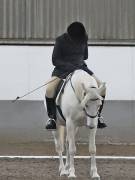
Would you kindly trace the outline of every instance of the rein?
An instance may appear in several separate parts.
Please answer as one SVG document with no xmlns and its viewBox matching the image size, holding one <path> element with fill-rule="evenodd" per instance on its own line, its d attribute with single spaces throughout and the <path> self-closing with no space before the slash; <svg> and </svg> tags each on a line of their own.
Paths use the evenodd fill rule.
<svg viewBox="0 0 135 180">
<path fill-rule="evenodd" d="M 92 118 L 93 119 L 97 117 L 98 116 L 98 112 L 97 110 L 97 114 L 93 116 L 88 113 L 86 109 L 86 107 L 84 107 L 83 110 L 85 112 L 86 116 Z M 73 90 L 77 99 L 80 104 L 81 104 L 81 101 L 80 100 L 76 95 L 75 89 L 72 83 L 71 78 L 70 79 L 70 83 Z M 99 99 L 91 99 L 91 101 L 95 101 Z M 96 87 L 91 87 L 94 88 Z"/>
</svg>

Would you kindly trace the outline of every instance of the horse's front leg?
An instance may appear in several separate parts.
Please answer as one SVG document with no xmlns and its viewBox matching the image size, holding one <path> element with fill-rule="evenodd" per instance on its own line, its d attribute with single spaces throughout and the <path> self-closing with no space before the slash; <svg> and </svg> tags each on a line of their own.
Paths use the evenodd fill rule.
<svg viewBox="0 0 135 180">
<path fill-rule="evenodd" d="M 58 130 L 53 132 L 55 143 L 56 152 L 58 153 L 59 157 L 59 168 L 60 176 L 64 175 L 65 173 L 66 175 L 65 168 L 62 154 L 64 150 L 64 127 L 60 126 L 56 129 Z"/>
<path fill-rule="evenodd" d="M 68 156 L 69 160 L 69 167 L 70 165 L 69 172 L 69 176 L 67 177 L 76 177 L 75 173 L 74 162 L 74 156 L 76 152 L 75 139 L 75 128 L 73 123 L 71 119 L 68 119 L 67 122 L 66 126 L 67 128 L 67 138 L 69 145 L 69 158 Z"/>
<path fill-rule="evenodd" d="M 67 173 L 68 174 L 69 174 L 70 164 L 70 158 L 69 149 L 69 145 L 68 138 L 66 138 L 66 160 L 65 169 Z M 75 131 L 75 138 L 77 134 L 79 128 L 77 127 Z"/>
<path fill-rule="evenodd" d="M 90 174 L 92 178 L 96 180 L 100 180 L 100 177 L 97 172 L 96 161 L 96 157 L 95 159 L 96 153 L 96 149 L 95 140 L 96 132 L 97 128 L 93 128 L 95 129 L 90 129 L 89 145 L 89 150 L 91 157 L 91 165 Z"/>
</svg>

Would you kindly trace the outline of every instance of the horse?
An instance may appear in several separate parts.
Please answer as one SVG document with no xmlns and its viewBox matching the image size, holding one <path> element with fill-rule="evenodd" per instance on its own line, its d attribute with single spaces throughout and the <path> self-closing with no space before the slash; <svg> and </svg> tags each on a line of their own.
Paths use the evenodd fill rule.
<svg viewBox="0 0 135 180">
<path fill-rule="evenodd" d="M 55 143 L 56 152 L 58 153 L 59 157 L 59 170 L 60 176 L 65 175 L 67 175 L 69 178 L 76 177 L 75 173 L 74 162 L 74 157 L 76 152 L 75 137 L 78 131 L 79 127 L 85 126 L 85 127 L 89 129 L 89 152 L 91 156 L 91 161 L 90 176 L 94 179 L 100 180 L 100 177 L 97 171 L 96 162 L 96 157 L 95 159 L 96 151 L 95 138 L 97 129 L 98 117 L 98 110 L 101 104 L 101 100 L 103 100 L 102 95 L 103 91 L 105 91 L 105 83 L 104 83 L 100 85 L 102 86 L 98 87 L 96 80 L 86 72 L 82 70 L 76 70 L 73 74 L 71 78 L 67 82 L 64 88 L 64 92 L 63 93 L 59 93 L 56 99 L 56 105 L 60 105 L 63 115 L 64 116 L 66 121 L 63 120 L 63 119 L 57 111 L 57 120 L 56 122 L 57 126 L 57 130 L 53 132 L 54 139 Z M 63 154 L 65 141 L 64 134 L 65 136 L 65 129 L 66 131 L 66 163 L 64 164 L 63 158 Z"/>
</svg>

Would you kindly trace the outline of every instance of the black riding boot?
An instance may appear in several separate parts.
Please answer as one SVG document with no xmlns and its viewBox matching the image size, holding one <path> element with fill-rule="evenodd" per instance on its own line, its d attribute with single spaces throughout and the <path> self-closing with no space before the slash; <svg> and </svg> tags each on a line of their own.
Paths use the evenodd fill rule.
<svg viewBox="0 0 135 180">
<path fill-rule="evenodd" d="M 96 127 L 100 128 L 104 128 L 108 126 L 103 122 L 103 117 L 101 116 L 102 108 L 103 110 L 105 96 L 101 96 L 103 97 L 102 103 L 99 109 L 98 116 L 98 126 Z"/>
<path fill-rule="evenodd" d="M 46 103 L 48 116 L 49 118 L 46 125 L 46 129 L 49 130 L 56 130 L 56 110 L 55 99 L 54 98 L 50 98 L 46 97 Z"/>
</svg>

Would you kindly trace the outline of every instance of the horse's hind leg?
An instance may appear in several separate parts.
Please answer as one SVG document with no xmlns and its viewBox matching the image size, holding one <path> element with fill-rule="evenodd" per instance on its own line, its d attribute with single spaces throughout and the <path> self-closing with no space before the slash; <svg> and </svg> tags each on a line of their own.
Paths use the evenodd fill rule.
<svg viewBox="0 0 135 180">
<path fill-rule="evenodd" d="M 96 156 L 96 147 L 95 142 L 96 128 L 90 130 L 89 146 L 89 150 L 91 157 L 91 165 L 90 174 L 92 178 L 92 179 L 99 180 L 100 180 L 100 177 L 97 172 L 96 161 L 95 154 Z"/>
<path fill-rule="evenodd" d="M 59 157 L 59 161 L 60 165 L 59 163 L 59 168 L 60 176 L 65 175 L 63 174 L 67 174 L 65 172 L 65 168 L 62 154 L 64 150 L 64 127 L 62 126 L 58 126 L 57 131 L 55 131 L 53 132 L 55 143 L 56 152 L 58 153 Z"/>
<path fill-rule="evenodd" d="M 67 137 L 66 138 L 66 160 L 65 169 L 67 173 L 68 174 L 69 174 L 70 162 L 69 148 L 69 143 Z"/>
</svg>

